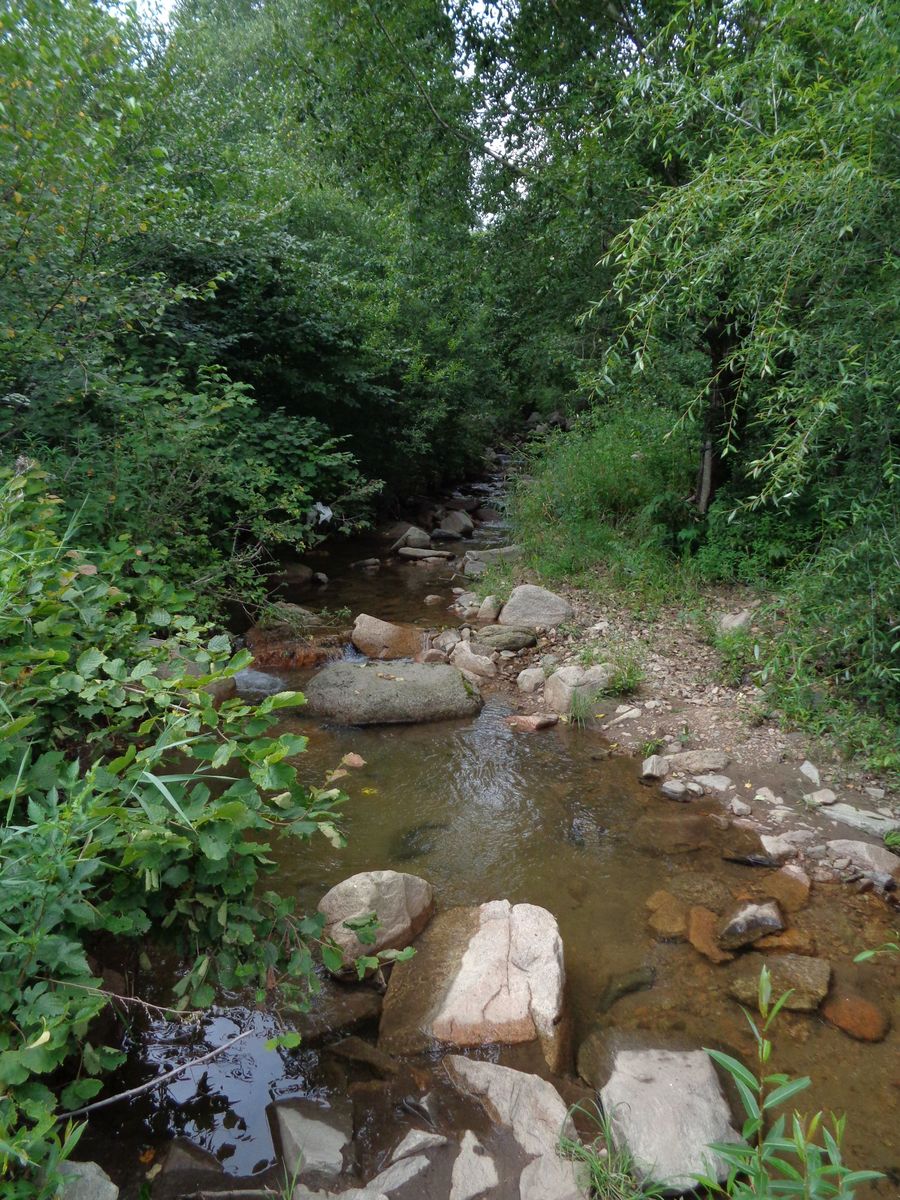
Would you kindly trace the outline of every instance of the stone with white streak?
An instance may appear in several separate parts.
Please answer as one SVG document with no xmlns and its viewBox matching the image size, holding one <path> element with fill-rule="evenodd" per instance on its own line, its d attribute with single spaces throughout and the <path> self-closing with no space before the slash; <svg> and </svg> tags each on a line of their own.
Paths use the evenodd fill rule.
<svg viewBox="0 0 900 1200">
<path fill-rule="evenodd" d="M 555 919 L 548 911 L 529 904 L 512 905 L 505 899 L 470 908 L 448 909 L 439 913 L 417 941 L 415 958 L 395 965 L 385 994 L 379 1034 L 379 1047 L 389 1053 L 404 1055 L 422 1053 L 435 1040 L 459 1046 L 537 1042 L 552 1069 L 559 1069 L 568 1048 L 568 1015 L 564 1008 L 565 978 L 562 943 Z"/>
<path fill-rule="evenodd" d="M 841 803 L 828 806 L 827 816 L 831 819 L 866 833 L 881 837 L 888 833 L 900 832 L 900 818 L 887 816 L 870 810 L 858 809 L 848 804 Z"/>
<path fill-rule="evenodd" d="M 530 904 L 511 905 L 507 900 L 488 902 L 480 907 L 479 928 L 469 942 L 457 971 L 430 1027 L 434 1038 L 458 1046 L 475 1046 L 493 1042 L 513 1044 L 537 1039 L 552 1046 L 563 1011 L 565 977 L 562 942 L 555 919 L 547 910 Z"/>
<path fill-rule="evenodd" d="M 670 1191 L 685 1192 L 695 1187 L 697 1174 L 708 1174 L 721 1181 L 728 1177 L 726 1163 L 708 1148 L 711 1143 L 735 1143 L 741 1140 L 732 1126 L 728 1105 L 709 1057 L 703 1051 L 681 1052 L 650 1049 L 646 1050 L 620 1050 L 616 1056 L 611 1077 L 600 1093 L 603 1109 L 610 1119 L 614 1141 L 631 1153 L 639 1178 L 662 1182 Z"/>
</svg>

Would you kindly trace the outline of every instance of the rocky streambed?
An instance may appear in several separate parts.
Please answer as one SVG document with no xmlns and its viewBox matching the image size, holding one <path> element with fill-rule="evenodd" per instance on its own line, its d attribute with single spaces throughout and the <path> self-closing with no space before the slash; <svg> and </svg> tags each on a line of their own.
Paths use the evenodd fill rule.
<svg viewBox="0 0 900 1200">
<path fill-rule="evenodd" d="M 797 1103 L 848 1113 L 846 1157 L 889 1175 L 866 1194 L 893 1198 L 900 1184 L 897 956 L 854 963 L 855 954 L 891 938 L 899 859 L 879 843 L 878 831 L 829 816 L 837 804 L 891 822 L 885 796 L 860 807 L 802 757 L 766 761 L 725 737 L 686 749 L 667 725 L 687 700 L 651 677 L 626 704 L 599 697 L 615 664 L 580 652 L 607 617 L 583 600 L 523 584 L 503 603 L 470 590 L 487 561 L 515 561 L 489 485 L 413 514 L 415 519 L 356 547 L 283 571 L 279 610 L 247 635 L 258 660 L 240 683 L 250 695 L 297 685 L 311 702 L 289 725 L 312 737 L 301 766 L 313 784 L 329 774 L 349 793 L 346 850 L 322 843 L 281 863 L 279 887 L 326 914 L 349 959 L 361 949 L 342 922 L 376 910 L 383 947 L 416 946 L 416 957 L 357 983 L 322 971 L 322 990 L 309 1013 L 220 1008 L 193 1029 L 151 1021 L 136 1031 L 123 1086 L 146 1081 L 242 1032 L 248 1036 L 221 1056 L 93 1122 L 81 1151 L 98 1159 L 129 1198 L 148 1185 L 153 1197 L 288 1194 L 307 1197 L 557 1200 L 586 1194 L 577 1169 L 558 1155 L 560 1133 L 592 1140 L 598 1130 L 569 1106 L 601 1103 L 644 1169 L 684 1191 L 693 1172 L 718 1167 L 705 1146 L 735 1137 L 742 1120 L 739 1098 L 719 1079 L 702 1047 L 715 1047 L 752 1063 L 753 1045 L 740 1005 L 751 1004 L 761 964 L 768 964 L 778 989 L 794 992 L 776 1032 L 776 1068 L 815 1081 Z M 285 1026 L 302 1032 L 299 1050 L 265 1050 L 266 1040 Z"/>
</svg>

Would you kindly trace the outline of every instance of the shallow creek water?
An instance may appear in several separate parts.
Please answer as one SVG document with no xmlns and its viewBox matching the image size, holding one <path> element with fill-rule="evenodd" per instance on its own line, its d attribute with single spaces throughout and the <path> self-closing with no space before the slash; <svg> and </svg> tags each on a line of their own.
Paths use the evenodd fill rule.
<svg viewBox="0 0 900 1200">
<path fill-rule="evenodd" d="M 606 1053 L 622 1045 L 719 1046 L 752 1063 L 753 1045 L 738 1004 L 727 995 L 727 967 L 714 967 L 686 944 L 656 941 L 648 931 L 646 899 L 662 886 L 684 900 L 721 910 L 746 888 L 760 886 L 767 872 L 725 861 L 721 855 L 745 834 L 725 827 L 716 801 L 677 805 L 639 783 L 637 761 L 611 755 L 597 732 L 562 725 L 538 734 L 513 733 L 503 721 L 511 704 L 495 695 L 473 721 L 350 730 L 292 716 L 286 725 L 311 737 L 300 768 L 310 783 L 319 783 L 349 750 L 362 755 L 367 765 L 340 782 L 350 795 L 345 814 L 346 849 L 335 850 L 321 837 L 308 847 L 276 847 L 280 868 L 275 885 L 312 910 L 324 890 L 357 871 L 391 867 L 425 876 L 433 885 L 441 908 L 505 898 L 542 905 L 556 916 L 563 937 L 576 1044 L 595 1028 L 603 1028 Z M 121 1155 L 158 1150 L 177 1132 L 212 1153 L 234 1177 L 266 1171 L 275 1156 L 265 1107 L 273 1100 L 303 1095 L 339 1105 L 355 1086 L 354 1104 L 372 1099 L 359 1135 L 372 1162 L 396 1119 L 398 1097 L 349 1073 L 315 1048 L 291 1053 L 265 1051 L 264 1042 L 278 1027 L 272 1016 L 237 1008 L 220 1010 L 193 1032 L 153 1022 L 135 1034 L 131 1060 L 119 1080 L 131 1086 L 250 1027 L 255 1032 L 231 1052 L 129 1106 L 107 1110 L 94 1120 L 84 1147 L 113 1166 L 130 1195 L 142 1173 L 124 1166 Z M 774 1061 L 778 1070 L 811 1075 L 815 1084 L 801 1099 L 809 1112 L 821 1107 L 849 1114 L 845 1150 L 852 1164 L 887 1170 L 891 1177 L 865 1194 L 893 1198 L 900 1194 L 898 966 L 886 957 L 864 966 L 852 966 L 853 954 L 890 936 L 890 917 L 881 902 L 834 885 L 815 885 L 811 905 L 797 916 L 795 924 L 815 938 L 819 954 L 831 960 L 835 973 L 894 1013 L 894 1028 L 882 1044 L 857 1043 L 816 1016 L 785 1014 L 780 1022 Z M 311 607 L 342 608 L 429 627 L 455 623 L 444 607 L 423 604 L 428 592 L 450 596 L 451 570 L 402 565 L 365 577 L 348 564 L 374 551 L 370 542 L 321 560 L 332 581 L 321 593 L 289 596 Z M 247 692 L 303 684 L 306 677 L 285 675 L 277 685 L 251 670 L 242 681 Z M 650 986 L 615 999 L 616 981 L 638 970 Z M 481 539 L 498 542 L 502 532 L 489 530 Z"/>
</svg>

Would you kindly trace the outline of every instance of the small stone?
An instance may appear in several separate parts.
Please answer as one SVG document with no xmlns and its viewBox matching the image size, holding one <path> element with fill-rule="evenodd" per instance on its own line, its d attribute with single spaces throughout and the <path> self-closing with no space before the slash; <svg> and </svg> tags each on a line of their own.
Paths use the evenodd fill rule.
<svg viewBox="0 0 900 1200">
<path fill-rule="evenodd" d="M 718 938 L 719 944 L 726 950 L 738 949 L 750 945 L 759 938 L 769 934 L 781 932 L 785 927 L 778 905 L 773 901 L 761 904 L 749 903 L 743 904 L 725 920 L 719 931 Z"/>
<path fill-rule="evenodd" d="M 866 786 L 864 790 L 873 800 L 882 800 L 886 797 L 886 792 L 884 788 L 873 786 Z"/>
<path fill-rule="evenodd" d="M 760 836 L 760 841 L 766 853 L 774 862 L 783 863 L 797 856 L 797 847 L 785 837 L 764 834 Z"/>
<path fill-rule="evenodd" d="M 727 776 L 719 774 L 701 774 L 694 777 L 695 782 L 704 788 L 707 788 L 713 791 L 724 793 L 733 786 L 732 780 Z"/>
<path fill-rule="evenodd" d="M 535 713 L 533 714 L 516 714 L 508 717 L 504 720 L 513 729 L 525 732 L 536 732 L 555 726 L 559 720 L 558 714 Z"/>
<path fill-rule="evenodd" d="M 659 755 L 652 755 L 643 761 L 641 777 L 648 780 L 659 778 L 664 778 L 668 773 L 668 762 L 667 758 Z"/>
<path fill-rule="evenodd" d="M 825 1019 L 854 1039 L 867 1042 L 877 1042 L 883 1040 L 890 1028 L 890 1017 L 875 1004 L 855 994 L 846 992 L 830 998 L 823 1008 L 822 1012 Z"/>
<path fill-rule="evenodd" d="M 730 812 L 736 816 L 743 817 L 748 817 L 752 814 L 752 810 L 751 806 L 742 801 L 737 799 L 732 799 L 728 806 Z"/>
<path fill-rule="evenodd" d="M 534 667 L 525 669 L 519 673 L 516 680 L 518 689 L 525 694 L 533 694 L 543 686 L 545 678 L 543 670 L 539 667 Z"/>
<path fill-rule="evenodd" d="M 663 795 L 670 799 L 680 801 L 684 801 L 688 799 L 689 795 L 686 785 L 680 781 L 674 780 L 667 780 L 661 786 L 660 790 Z"/>
<path fill-rule="evenodd" d="M 424 599 L 424 603 L 428 605 L 433 605 L 441 603 L 443 599 L 440 595 L 434 594 L 429 594 Z"/>
<path fill-rule="evenodd" d="M 690 909 L 688 917 L 688 940 L 694 948 L 712 962 L 718 964 L 731 961 L 735 956 L 719 946 L 716 936 L 718 918 L 714 912 L 702 906 L 696 906 Z"/>
<path fill-rule="evenodd" d="M 502 607 L 502 603 L 496 595 L 488 595 L 481 603 L 478 610 L 478 619 L 485 621 L 495 621 L 499 615 Z"/>
<path fill-rule="evenodd" d="M 817 790 L 811 793 L 804 795 L 803 799 L 806 804 L 812 807 L 830 806 L 834 804 L 837 799 L 836 793 L 830 789 L 826 788 Z"/>
<path fill-rule="evenodd" d="M 668 941 L 685 940 L 687 933 L 688 917 L 686 905 L 680 900 L 665 890 L 658 890 L 647 900 L 647 907 L 652 911 L 648 922 L 655 935 L 662 940 Z"/>
<path fill-rule="evenodd" d="M 779 799 L 771 788 L 765 787 L 759 787 L 756 791 L 754 799 L 772 804 L 778 803 Z"/>
</svg>

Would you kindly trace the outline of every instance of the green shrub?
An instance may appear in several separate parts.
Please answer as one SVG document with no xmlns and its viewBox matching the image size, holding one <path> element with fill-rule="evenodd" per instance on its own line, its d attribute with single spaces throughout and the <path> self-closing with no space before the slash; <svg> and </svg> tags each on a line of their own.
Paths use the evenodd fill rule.
<svg viewBox="0 0 900 1200">
<path fill-rule="evenodd" d="M 688 434 L 683 428 L 672 430 L 672 414 L 652 404 L 629 407 L 619 403 L 598 409 L 580 421 L 572 433 L 554 433 L 531 450 L 523 479 L 513 488 L 511 511 L 517 538 L 541 573 L 549 578 L 560 578 L 599 568 L 626 585 L 649 578 L 665 584 L 674 554 L 679 550 L 679 533 L 691 524 L 691 514 L 685 499 L 691 490 L 693 469 Z"/>
<path fill-rule="evenodd" d="M 74 1146 L 75 1129 L 56 1133 L 56 1121 L 98 1093 L 102 1074 L 122 1057 L 95 1032 L 95 1019 L 108 1001 L 90 956 L 134 947 L 134 958 L 147 939 L 166 947 L 185 964 L 172 999 L 172 1009 L 208 1006 L 219 989 L 255 989 L 258 1001 L 277 983 L 314 990 L 312 944 L 321 940 L 322 918 L 295 915 L 292 902 L 260 886 L 276 867 L 268 851 L 272 836 L 305 840 L 318 833 L 342 845 L 337 822 L 341 793 L 301 787 L 292 759 L 304 750 L 307 739 L 292 733 L 271 734 L 279 709 L 303 703 L 298 693 L 279 693 L 254 706 L 234 697 L 215 704 L 213 688 L 222 689 L 251 659 L 248 651 L 232 654 L 227 636 L 210 637 L 192 616 L 178 615 L 185 600 L 126 537 L 99 554 L 85 553 L 60 515 L 61 503 L 39 471 L 22 463 L 17 474 L 0 479 L 0 1174 L 11 1179 L 12 1197 L 31 1197 L 52 1193 L 54 1163 Z M 325 943 L 326 961 L 338 951 Z"/>
</svg>

